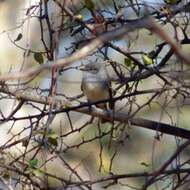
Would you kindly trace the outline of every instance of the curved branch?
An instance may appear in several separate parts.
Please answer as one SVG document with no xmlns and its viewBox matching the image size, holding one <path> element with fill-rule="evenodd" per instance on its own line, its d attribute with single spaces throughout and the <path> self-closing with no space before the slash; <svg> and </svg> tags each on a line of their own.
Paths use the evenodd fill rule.
<svg viewBox="0 0 190 190">
<path fill-rule="evenodd" d="M 53 63 L 48 63 L 29 69 L 25 71 L 14 73 L 5 74 L 0 76 L 0 81 L 13 80 L 18 79 L 22 79 L 27 78 L 39 73 L 44 70 L 56 68 L 63 68 L 70 65 L 72 63 L 76 61 L 78 61 L 85 57 L 89 54 L 93 52 L 96 48 L 103 46 L 108 41 L 123 37 L 125 35 L 129 32 L 139 29 L 145 28 L 157 34 L 158 36 L 169 44 L 176 55 L 183 61 L 187 64 L 189 64 L 190 60 L 188 56 L 183 53 L 178 46 L 170 36 L 165 33 L 161 27 L 161 26 L 156 23 L 151 17 L 144 17 L 129 23 L 131 24 L 126 24 L 123 26 L 117 29 L 104 33 L 85 46 L 81 48 L 81 49 L 69 56 L 58 60 Z"/>
</svg>

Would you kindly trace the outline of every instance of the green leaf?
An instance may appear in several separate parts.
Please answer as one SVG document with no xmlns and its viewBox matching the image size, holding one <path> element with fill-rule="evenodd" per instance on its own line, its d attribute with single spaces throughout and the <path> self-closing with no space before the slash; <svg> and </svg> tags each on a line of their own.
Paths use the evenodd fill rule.
<svg viewBox="0 0 190 190">
<path fill-rule="evenodd" d="M 11 176 L 8 170 L 7 170 L 3 172 L 2 177 L 6 179 L 9 179 Z"/>
<path fill-rule="evenodd" d="M 14 41 L 15 42 L 21 40 L 23 36 L 22 33 L 19 33 L 17 37 Z"/>
<path fill-rule="evenodd" d="M 124 63 L 127 67 L 131 67 L 132 66 L 132 62 L 133 62 L 130 58 L 126 57 L 125 59 L 124 57 Z"/>
<path fill-rule="evenodd" d="M 165 2 L 165 3 L 173 5 L 174 4 L 176 4 L 180 2 L 182 0 L 164 0 Z"/>
<path fill-rule="evenodd" d="M 140 164 L 146 167 L 149 167 L 149 164 L 145 163 L 146 162 L 141 162 Z"/>
<path fill-rule="evenodd" d="M 56 139 L 49 137 L 48 140 L 48 142 L 54 146 L 57 146 L 58 144 L 57 139 Z"/>
<path fill-rule="evenodd" d="M 40 64 L 42 64 L 44 61 L 42 53 L 38 52 L 36 52 L 35 54 L 34 52 L 34 57 L 35 61 L 36 61 Z"/>
<path fill-rule="evenodd" d="M 95 5 L 92 0 L 86 0 L 84 1 L 85 5 L 85 6 L 88 10 L 93 11 L 95 9 Z"/>
<path fill-rule="evenodd" d="M 31 159 L 33 160 L 29 160 L 28 164 L 30 168 L 33 168 L 37 166 L 38 162 L 38 160 L 36 159 Z"/>
<path fill-rule="evenodd" d="M 57 140 L 58 136 L 54 131 L 50 131 L 48 135 L 47 134 L 48 140 L 48 142 L 53 145 L 56 146 L 58 145 L 58 141 Z"/>
<path fill-rule="evenodd" d="M 57 139 L 58 137 L 58 135 L 53 131 L 52 131 L 48 134 L 48 138 L 50 138 Z"/>
<path fill-rule="evenodd" d="M 32 173 L 37 177 L 43 177 L 43 172 L 39 169 L 33 169 Z"/>
<path fill-rule="evenodd" d="M 149 65 L 154 64 L 153 58 L 152 60 L 147 54 L 144 54 L 142 57 L 142 59 L 145 65 Z"/>
</svg>

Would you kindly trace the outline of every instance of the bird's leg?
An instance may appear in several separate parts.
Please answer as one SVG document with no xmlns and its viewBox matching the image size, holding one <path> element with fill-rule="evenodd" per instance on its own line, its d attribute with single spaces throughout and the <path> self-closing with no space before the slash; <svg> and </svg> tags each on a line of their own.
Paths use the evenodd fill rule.
<svg viewBox="0 0 190 190">
<path fill-rule="evenodd" d="M 89 106 L 88 104 L 89 112 L 93 111 L 92 110 L 92 106 L 90 101 L 88 99 L 88 102 Z"/>
</svg>

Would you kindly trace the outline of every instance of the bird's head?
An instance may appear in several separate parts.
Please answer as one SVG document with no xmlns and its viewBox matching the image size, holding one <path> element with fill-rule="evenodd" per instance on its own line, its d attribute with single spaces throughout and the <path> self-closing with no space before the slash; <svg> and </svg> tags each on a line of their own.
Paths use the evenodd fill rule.
<svg viewBox="0 0 190 190">
<path fill-rule="evenodd" d="M 103 64 L 103 63 L 96 62 L 93 62 L 89 63 L 80 67 L 80 70 L 88 72 L 95 74 L 98 73 L 101 68 L 102 68 Z"/>
</svg>

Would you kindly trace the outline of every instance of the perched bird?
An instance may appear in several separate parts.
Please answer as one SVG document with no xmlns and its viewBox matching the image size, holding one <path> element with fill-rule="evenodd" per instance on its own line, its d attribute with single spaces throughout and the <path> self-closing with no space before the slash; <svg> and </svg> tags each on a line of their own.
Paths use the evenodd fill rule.
<svg viewBox="0 0 190 190">
<path fill-rule="evenodd" d="M 90 103 L 95 102 L 102 100 L 108 99 L 111 101 L 108 103 L 104 103 L 96 104 L 96 106 L 102 109 L 113 109 L 113 105 L 112 100 L 111 102 L 112 96 L 111 84 L 105 65 L 105 63 L 101 62 L 92 62 L 88 64 L 84 66 L 85 67 L 80 69 L 83 71 L 83 76 L 82 81 L 81 88 L 84 94 L 87 98 Z M 103 120 L 102 122 L 105 122 L 106 120 L 105 121 Z"/>
</svg>

